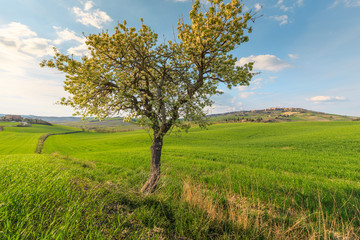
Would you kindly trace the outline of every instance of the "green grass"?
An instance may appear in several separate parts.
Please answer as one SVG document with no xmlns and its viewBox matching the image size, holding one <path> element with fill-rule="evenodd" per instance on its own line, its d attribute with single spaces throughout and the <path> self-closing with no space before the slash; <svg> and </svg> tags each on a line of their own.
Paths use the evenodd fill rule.
<svg viewBox="0 0 360 240">
<path fill-rule="evenodd" d="M 0 131 L 0 154 L 19 154 L 34 153 L 39 137 L 47 133 L 59 133 L 73 131 L 77 129 L 69 127 L 56 125 L 54 126 L 50 126 L 33 124 L 32 127 L 4 127 L 4 131 Z"/>
<path fill-rule="evenodd" d="M 360 176 L 359 169 L 360 157 L 360 122 L 293 122 L 272 124 L 250 123 L 215 124 L 206 131 L 195 127 L 188 132 L 165 137 L 162 159 L 162 177 L 157 191 L 151 196 L 142 196 L 139 191 L 146 180 L 149 169 L 151 139 L 145 131 L 138 131 L 118 133 L 95 133 L 87 132 L 49 137 L 45 143 L 43 155 L 5 155 L 23 149 L 17 146 L 13 151 L 7 150 L 0 158 L 0 176 L 8 176 L 0 179 L 0 239 L 47 238 L 56 239 L 154 239 L 184 237 L 191 239 L 334 239 L 340 236 L 356 239 L 360 237 Z M 9 144 L 2 149 L 9 149 L 18 143 L 21 136 L 37 134 L 41 135 L 49 129 L 5 128 L 5 132 L 0 132 L 0 141 Z M 22 130 L 26 132 L 18 132 L 18 141 L 10 142 L 11 136 L 6 142 L 2 137 Z"/>
<path fill-rule="evenodd" d="M 0 126 L 11 126 L 19 124 L 18 122 L 14 122 L 0 121 Z"/>
<path fill-rule="evenodd" d="M 247 198 L 252 202 L 259 200 L 268 205 L 281 206 L 281 211 L 291 210 L 299 213 L 306 209 L 308 215 L 315 214 L 319 209 L 319 201 L 327 217 L 336 215 L 338 220 L 359 224 L 359 218 L 360 174 L 358 170 L 359 158 L 360 124 L 351 122 L 332 122 L 322 123 L 311 122 L 307 123 L 257 124 L 220 124 L 211 127 L 206 131 L 195 128 L 188 133 L 165 138 L 162 162 L 164 176 L 159 194 L 166 198 L 172 196 L 181 199 L 183 181 L 185 181 L 212 191 L 215 199 L 225 198 L 229 193 Z M 150 141 L 149 136 L 141 132 L 130 133 L 107 134 L 83 133 L 65 136 L 57 136 L 46 142 L 45 149 L 48 153 L 57 151 L 61 154 L 72 157 L 94 161 L 100 165 L 105 172 L 94 177 L 99 182 L 111 180 L 138 191 L 145 180 L 149 162 L 149 151 Z"/>
<path fill-rule="evenodd" d="M 122 233 L 125 228 L 133 224 L 129 209 L 117 209 L 118 204 L 125 200 L 119 199 L 119 195 L 109 194 L 107 183 L 95 186 L 85 178 L 77 178 L 77 172 L 85 172 L 94 166 L 81 164 L 67 160 L 47 156 L 27 154 L 29 155 L 22 155 L 2 156 L 0 163 L 0 176 L 7 176 L 0 179 L 0 239 L 106 239 L 110 236 L 123 236 L 136 238 L 147 233 L 143 227 L 139 232 L 134 231 L 128 234 Z"/>
</svg>

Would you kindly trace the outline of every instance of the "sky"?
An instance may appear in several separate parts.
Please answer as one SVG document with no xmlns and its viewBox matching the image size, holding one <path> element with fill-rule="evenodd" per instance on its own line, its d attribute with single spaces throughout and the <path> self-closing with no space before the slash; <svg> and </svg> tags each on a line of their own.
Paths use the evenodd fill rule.
<svg viewBox="0 0 360 240">
<path fill-rule="evenodd" d="M 234 111 L 260 109 L 275 107 L 298 107 L 317 111 L 354 116 L 360 116 L 360 0 L 243 0 L 245 11 L 258 12 L 256 21 L 251 24 L 253 31 L 249 36 L 249 42 L 242 44 L 231 53 L 238 59 L 236 64 L 241 65 L 250 61 L 255 61 L 254 70 L 257 74 L 248 86 L 241 86 L 229 89 L 222 85 L 218 86 L 225 94 L 213 96 L 214 103 L 209 113 L 221 113 Z M 193 0 L 32 0 L 0 0 L 1 5 L 0 12 L 0 113 L 9 114 L 48 116 L 72 116 L 73 110 L 69 107 L 55 104 L 60 98 L 68 95 L 63 89 L 64 74 L 52 69 L 40 68 L 39 63 L 44 59 L 50 59 L 53 54 L 53 46 L 65 54 L 74 54 L 75 58 L 86 54 L 85 35 L 99 33 L 107 29 L 111 34 L 118 22 L 127 21 L 128 25 L 138 28 L 141 24 L 140 18 L 165 40 L 172 40 L 179 16 L 187 19 Z M 201 0 L 206 5 L 207 0 Z"/>
</svg>

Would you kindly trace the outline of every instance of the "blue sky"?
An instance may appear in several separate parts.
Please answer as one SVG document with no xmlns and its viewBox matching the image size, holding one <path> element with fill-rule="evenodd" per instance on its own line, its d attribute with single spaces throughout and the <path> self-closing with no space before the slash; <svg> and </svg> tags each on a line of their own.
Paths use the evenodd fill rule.
<svg viewBox="0 0 360 240">
<path fill-rule="evenodd" d="M 247 10 L 258 11 L 260 16 L 253 25 L 253 32 L 250 36 L 250 41 L 237 48 L 232 54 L 238 58 L 237 64 L 243 64 L 249 61 L 255 61 L 255 71 L 259 73 L 248 87 L 239 87 L 229 90 L 223 86 L 218 87 L 223 90 L 224 94 L 213 98 L 215 102 L 211 110 L 212 113 L 217 113 L 241 110 L 262 109 L 272 107 L 298 107 L 331 113 L 360 116 L 360 0 L 251 0 L 243 2 Z M 128 25 L 138 27 L 141 19 L 163 38 L 172 40 L 178 17 L 183 16 L 186 20 L 192 4 L 191 0 L 51 0 L 44 1 L 36 0 L 1 1 L 0 18 L 0 113 L 15 114 L 30 114 L 46 116 L 70 116 L 73 112 L 71 108 L 54 104 L 63 96 L 68 96 L 63 87 L 64 75 L 55 70 L 39 68 L 39 62 L 43 59 L 48 59 L 53 54 L 52 47 L 58 48 L 61 52 L 80 56 L 87 53 L 83 34 L 97 33 L 107 28 L 111 33 L 117 23 L 126 20 Z"/>
</svg>

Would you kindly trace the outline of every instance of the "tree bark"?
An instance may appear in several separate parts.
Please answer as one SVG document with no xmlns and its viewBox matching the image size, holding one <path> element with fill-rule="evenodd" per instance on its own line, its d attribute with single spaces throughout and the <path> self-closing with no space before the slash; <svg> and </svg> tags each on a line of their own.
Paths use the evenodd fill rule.
<svg viewBox="0 0 360 240">
<path fill-rule="evenodd" d="M 149 194 L 153 193 L 156 189 L 158 182 L 160 178 L 160 168 L 161 164 L 160 162 L 161 158 L 161 154 L 163 142 L 163 138 L 154 136 L 153 142 L 151 148 L 150 146 L 151 156 L 151 161 L 150 174 L 146 182 L 143 187 L 142 186 L 141 192 L 145 194 Z"/>
</svg>

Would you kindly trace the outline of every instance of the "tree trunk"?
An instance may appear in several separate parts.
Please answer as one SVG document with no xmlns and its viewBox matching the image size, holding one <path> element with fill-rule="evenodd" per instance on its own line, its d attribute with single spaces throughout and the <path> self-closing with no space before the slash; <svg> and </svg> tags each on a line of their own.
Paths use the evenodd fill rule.
<svg viewBox="0 0 360 240">
<path fill-rule="evenodd" d="M 151 148 L 150 146 L 151 156 L 151 163 L 150 174 L 146 182 L 143 187 L 142 186 L 141 192 L 145 194 L 149 194 L 154 192 L 157 186 L 158 182 L 160 178 L 160 170 L 161 162 L 160 164 L 161 157 L 161 153 L 162 149 L 163 141 L 162 137 L 156 137 L 154 136 L 153 142 Z"/>
</svg>

